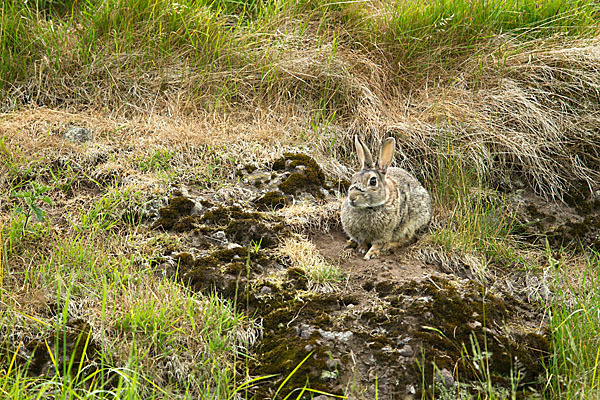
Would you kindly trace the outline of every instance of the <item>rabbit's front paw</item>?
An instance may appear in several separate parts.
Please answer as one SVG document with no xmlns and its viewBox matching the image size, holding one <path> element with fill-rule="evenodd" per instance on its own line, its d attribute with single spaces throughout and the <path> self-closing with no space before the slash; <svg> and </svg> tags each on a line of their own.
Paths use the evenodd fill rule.
<svg viewBox="0 0 600 400">
<path fill-rule="evenodd" d="M 357 247 L 358 251 L 362 254 L 368 253 L 369 249 L 369 245 L 367 244 L 359 244 Z"/>
<path fill-rule="evenodd" d="M 380 247 L 378 246 L 373 245 L 366 253 L 364 257 L 363 257 L 365 260 L 369 260 L 378 257 L 380 254 Z"/>
</svg>

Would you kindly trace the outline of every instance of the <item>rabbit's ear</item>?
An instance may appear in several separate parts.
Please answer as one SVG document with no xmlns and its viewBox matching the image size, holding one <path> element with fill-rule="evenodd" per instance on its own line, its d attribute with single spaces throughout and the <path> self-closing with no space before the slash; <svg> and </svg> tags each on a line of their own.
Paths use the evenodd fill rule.
<svg viewBox="0 0 600 400">
<path fill-rule="evenodd" d="M 387 169 L 391 163 L 393 159 L 395 147 L 395 140 L 393 137 L 389 137 L 382 143 L 379 160 L 378 167 L 383 170 Z"/>
<path fill-rule="evenodd" d="M 360 139 L 358 135 L 355 135 L 355 144 L 358 157 L 361 164 L 361 169 L 367 169 L 373 167 L 373 163 L 372 156 L 369 150 Z"/>
</svg>

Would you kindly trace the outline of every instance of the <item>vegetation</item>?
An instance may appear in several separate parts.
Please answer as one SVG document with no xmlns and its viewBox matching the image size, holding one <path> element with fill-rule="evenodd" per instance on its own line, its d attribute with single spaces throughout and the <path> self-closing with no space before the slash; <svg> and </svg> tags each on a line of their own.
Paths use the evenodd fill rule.
<svg viewBox="0 0 600 400">
<path fill-rule="evenodd" d="M 352 135 L 361 133 L 369 143 L 378 142 L 385 133 L 399 139 L 398 164 L 414 172 L 433 193 L 436 215 L 425 243 L 457 258 L 478 260 L 472 277 L 483 281 L 507 273 L 539 274 L 554 295 L 531 293 L 547 309 L 552 333 L 544 396 L 548 398 L 599 398 L 598 247 L 550 246 L 550 237 L 525 237 L 528 222 L 520 221 L 514 203 L 528 189 L 550 201 L 565 201 L 578 210 L 591 206 L 585 201 L 600 183 L 600 51 L 600 4 L 590 0 L 427 1 L 221 0 L 0 0 L 0 398 L 178 398 L 233 399 L 248 396 L 246 390 L 262 381 L 248 373 L 247 355 L 260 334 L 259 323 L 236 307 L 235 300 L 193 291 L 183 283 L 171 255 L 184 250 L 177 236 L 148 229 L 143 218 L 158 210 L 175 185 L 192 185 L 222 198 L 234 198 L 239 163 L 271 161 L 291 148 L 304 150 L 320 161 L 325 175 L 347 179 L 353 156 Z M 346 278 L 343 270 L 322 258 L 305 235 L 293 235 L 276 253 L 307 273 L 310 290 L 330 292 Z M 293 204 L 283 212 L 299 226 L 321 227 L 327 224 L 310 204 Z M 60 133 L 71 124 L 92 126 L 97 142 L 79 144 L 63 141 Z M 245 270 L 253 268 L 260 246 L 248 248 Z M 490 389 L 481 398 L 515 397 L 516 391 L 498 394 Z M 481 362 L 475 347 L 465 353 Z M 284 196 L 272 206 L 288 206 Z"/>
</svg>

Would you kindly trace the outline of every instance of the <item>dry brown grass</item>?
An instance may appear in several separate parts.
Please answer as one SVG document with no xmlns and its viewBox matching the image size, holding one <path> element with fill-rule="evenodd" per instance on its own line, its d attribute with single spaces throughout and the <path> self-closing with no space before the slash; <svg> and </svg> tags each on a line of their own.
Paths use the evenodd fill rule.
<svg viewBox="0 0 600 400">
<path fill-rule="evenodd" d="M 164 54 L 164 65 L 151 68 L 152 61 L 135 51 L 118 52 L 106 45 L 92 61 L 79 60 L 73 50 L 75 32 L 66 31 L 56 53 L 40 60 L 29 79 L 13 83 L 3 107 L 9 109 L 23 99 L 53 108 L 3 114 L 2 136 L 18 131 L 18 122 L 50 131 L 70 120 L 84 120 L 115 146 L 142 148 L 154 146 L 188 147 L 193 152 L 205 144 L 258 143 L 265 145 L 309 143 L 320 160 L 345 158 L 353 153 L 351 139 L 357 132 L 376 145 L 385 135 L 396 135 L 400 142 L 399 161 L 424 179 L 434 181 L 441 162 L 458 154 L 493 184 L 511 189 L 514 175 L 547 197 L 560 198 L 578 181 L 596 189 L 600 178 L 600 141 L 595 130 L 600 109 L 600 41 L 594 40 L 550 38 L 525 42 L 508 35 L 493 37 L 470 53 L 441 67 L 422 63 L 429 75 L 411 73 L 388 53 L 401 50 L 395 45 L 377 43 L 372 27 L 379 27 L 384 38 L 395 19 L 389 3 L 377 2 L 363 6 L 333 7 L 326 12 L 312 3 L 292 13 L 278 12 L 272 18 L 216 35 L 212 44 L 219 51 L 213 63 L 203 66 L 188 62 L 191 52 L 175 46 L 173 52 Z M 197 18 L 215 23 L 203 8 Z M 61 73 L 51 74 L 55 59 L 60 60 Z M 342 176 L 348 170 L 335 166 L 330 169 Z M 441 44 L 437 52 L 451 51 Z"/>
</svg>

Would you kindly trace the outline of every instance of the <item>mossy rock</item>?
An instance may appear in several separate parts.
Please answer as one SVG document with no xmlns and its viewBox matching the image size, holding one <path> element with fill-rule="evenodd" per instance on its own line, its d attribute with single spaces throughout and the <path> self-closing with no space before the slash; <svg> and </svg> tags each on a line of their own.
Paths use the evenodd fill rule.
<svg viewBox="0 0 600 400">
<path fill-rule="evenodd" d="M 264 219 L 262 214 L 255 212 L 248 212 L 244 211 L 238 206 L 233 206 L 229 207 L 219 207 L 213 210 L 207 211 L 202 217 L 200 221 L 203 223 L 210 225 L 222 226 L 227 226 L 232 220 L 243 219 L 247 219 L 260 220 Z"/>
<path fill-rule="evenodd" d="M 472 354 L 473 346 L 479 346 L 480 351 L 486 351 L 490 354 L 489 363 L 489 371 L 491 378 L 496 385 L 511 388 L 511 374 L 516 372 L 515 357 L 519 359 L 518 364 L 523 387 L 538 381 L 545 373 L 543 360 L 548 354 L 547 332 L 542 334 L 531 331 L 516 329 L 508 336 L 505 330 L 507 321 L 519 319 L 514 310 L 523 309 L 527 307 L 513 298 L 503 299 L 486 291 L 482 286 L 472 281 L 460 282 L 449 281 L 437 277 L 425 282 L 411 282 L 391 288 L 380 284 L 376 289 L 380 289 L 383 296 L 395 310 L 402 310 L 399 318 L 390 322 L 378 318 L 368 319 L 367 324 L 375 324 L 388 331 L 387 337 L 410 334 L 428 365 L 434 362 L 439 369 L 457 370 L 463 381 L 475 381 L 479 378 L 474 368 L 467 363 L 461 363 L 465 356 L 465 351 L 470 352 L 470 356 L 476 359 L 477 355 Z M 433 371 L 425 369 L 425 382 L 433 382 Z M 416 377 L 423 372 L 414 364 L 413 373 Z M 371 342 L 375 338 L 364 338 Z M 385 358 L 385 353 L 379 356 Z"/>
<path fill-rule="evenodd" d="M 310 193 L 317 197 L 323 197 L 322 188 L 328 189 L 325 179 L 325 175 L 321 168 L 315 160 L 308 156 L 303 154 L 284 153 L 283 157 L 276 160 L 273 164 L 273 169 L 277 171 L 287 171 L 291 174 L 282 182 L 277 186 L 283 193 L 289 195 L 296 195 L 303 192 Z"/>
<path fill-rule="evenodd" d="M 237 219 L 230 222 L 225 230 L 226 234 L 231 241 L 238 243 L 244 246 L 249 246 L 260 245 L 261 248 L 269 248 L 275 246 L 277 243 L 277 239 L 276 234 L 273 230 L 263 223 L 254 219 L 249 218 L 247 219 Z"/>
<path fill-rule="evenodd" d="M 263 318 L 264 336 L 249 366 L 252 374 L 260 376 L 271 374 L 277 374 L 269 384 L 257 386 L 253 393 L 256 398 L 271 398 L 283 380 L 308 356 L 306 360 L 296 371 L 286 383 L 280 393 L 284 397 L 293 390 L 304 387 L 308 381 L 310 388 L 338 395 L 344 394 L 341 382 L 330 377 L 337 376 L 337 371 L 328 365 L 330 354 L 320 340 L 320 335 L 315 332 L 307 338 L 299 338 L 293 326 L 296 318 L 301 315 L 302 320 L 309 320 L 321 328 L 330 329 L 333 324 L 328 312 L 339 308 L 339 297 L 333 294 L 325 295 L 310 295 L 299 301 L 295 289 L 287 290 L 270 285 L 273 291 L 270 298 L 261 300 L 256 306 L 255 312 Z M 296 272 L 291 272 L 288 276 L 301 276 Z M 301 399 L 311 399 L 310 395 Z"/>
<path fill-rule="evenodd" d="M 280 192 L 276 191 L 271 191 L 266 193 L 258 199 L 253 202 L 259 210 L 267 211 L 279 209 L 284 207 L 290 204 L 290 199 L 285 195 Z"/>
<path fill-rule="evenodd" d="M 255 252 L 251 249 L 242 247 L 233 248 L 217 248 L 208 255 L 196 258 L 186 252 L 180 253 L 174 256 L 182 281 L 195 290 L 207 294 L 216 292 L 225 297 L 246 302 L 244 296 L 248 294 L 246 287 L 248 278 L 252 278 L 261 271 L 263 267 L 273 262 L 261 252 Z"/>
<path fill-rule="evenodd" d="M 152 226 L 152 229 L 162 228 L 166 230 L 172 229 L 179 222 L 180 218 L 190 215 L 194 205 L 193 201 L 183 196 L 175 196 L 170 199 L 168 206 L 159 209 L 159 217 Z M 191 221 L 188 221 L 178 225 L 178 229 L 184 229 L 189 225 L 191 228 Z"/>
</svg>

